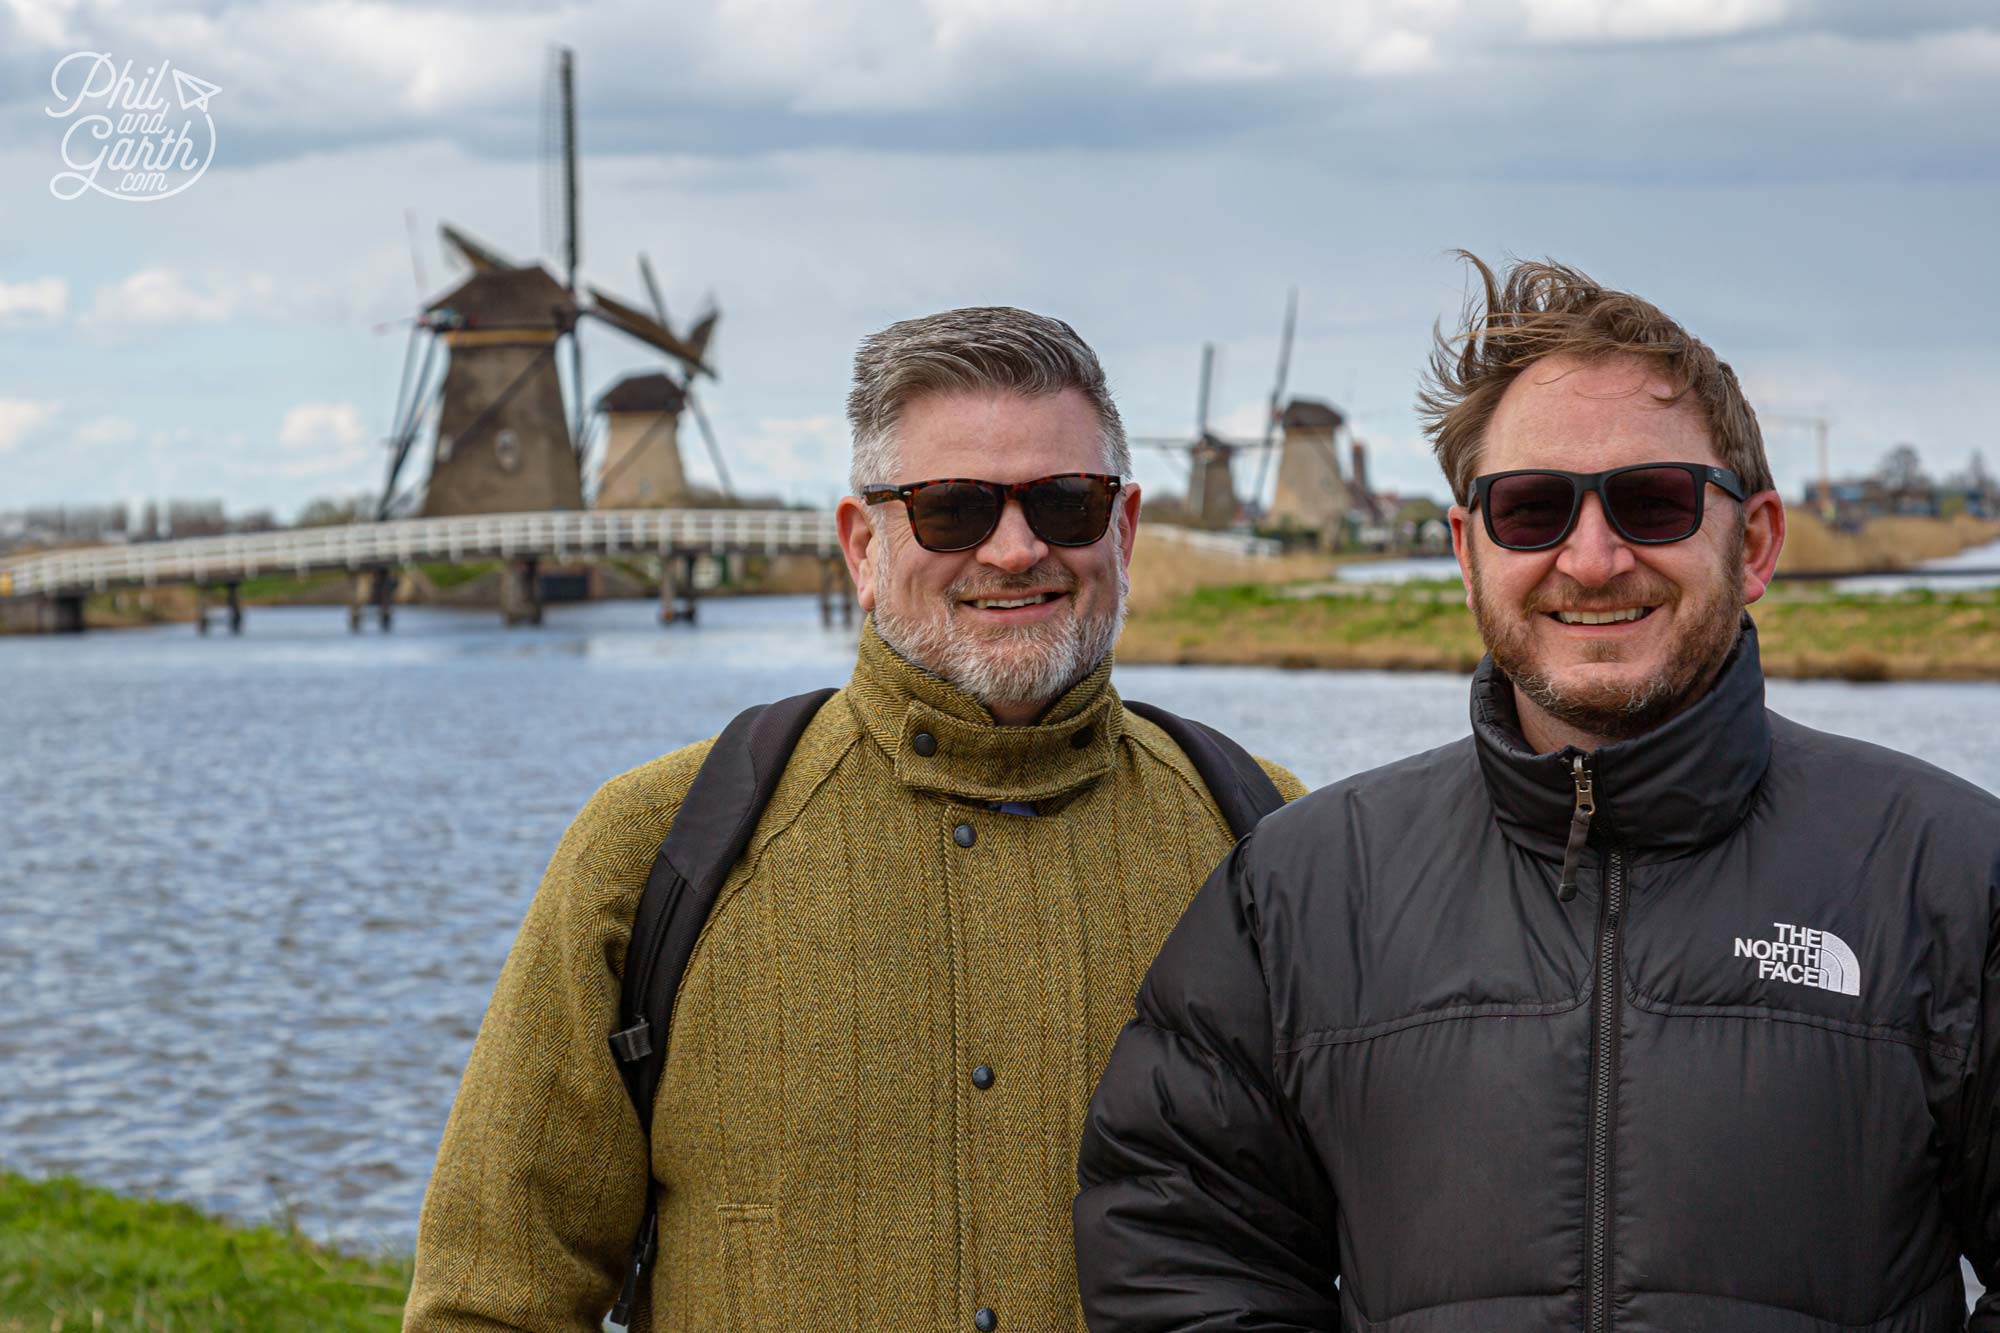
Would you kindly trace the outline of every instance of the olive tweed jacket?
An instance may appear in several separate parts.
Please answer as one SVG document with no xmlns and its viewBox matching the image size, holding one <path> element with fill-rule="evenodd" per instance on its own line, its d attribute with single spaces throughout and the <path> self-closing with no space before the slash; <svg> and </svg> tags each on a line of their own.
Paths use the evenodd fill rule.
<svg viewBox="0 0 2000 1333">
<path fill-rule="evenodd" d="M 1076 1150 L 1091 1091 L 1156 949 L 1233 838 L 1192 765 L 1158 728 L 1122 709 L 1105 662 L 1031 727 L 1000 727 L 975 700 L 897 657 L 867 625 L 853 679 L 809 725 L 744 857 L 725 884 L 682 983 L 654 1117 L 650 1168 L 661 1183 L 659 1254 L 634 1329 L 1004 1329 L 1011 1333 L 1082 1330 L 1070 1229 Z M 503 971 L 462 1082 L 424 1203 L 406 1330 L 594 1330 L 613 1298 L 644 1203 L 645 1142 L 609 1050 L 631 920 L 653 857 L 710 743 L 674 752 L 606 784 L 560 843 Z M 1288 800 L 1304 791 L 1292 774 L 1265 764 Z M 1033 802 L 1035 816 L 994 810 L 1001 802 Z"/>
</svg>

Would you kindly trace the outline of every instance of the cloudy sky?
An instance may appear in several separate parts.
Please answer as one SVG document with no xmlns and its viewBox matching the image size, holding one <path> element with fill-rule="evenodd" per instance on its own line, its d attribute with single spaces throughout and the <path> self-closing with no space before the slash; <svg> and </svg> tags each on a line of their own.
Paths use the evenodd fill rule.
<svg viewBox="0 0 2000 1333">
<path fill-rule="evenodd" d="M 1860 468 L 1907 440 L 1940 472 L 2000 456 L 2000 10 L 1987 3 L 1845 0 L 728 0 L 678 3 L 154 3 L 0 0 L 0 506 L 198 496 L 290 514 L 310 498 L 379 487 L 410 312 L 456 280 L 435 239 L 447 219 L 516 258 L 554 258 L 543 228 L 542 99 L 550 44 L 575 48 L 583 154 L 585 278 L 637 298 L 636 255 L 649 252 L 677 313 L 713 294 L 723 310 L 708 404 L 739 484 L 816 502 L 838 493 L 847 447 L 840 408 L 856 339 L 894 319 L 954 305 L 1006 303 L 1061 315 L 1096 345 L 1135 433 L 1190 430 L 1201 342 L 1220 346 L 1216 423 L 1247 435 L 1259 429 L 1287 286 L 1302 292 L 1291 387 L 1349 410 L 1384 486 L 1442 494 L 1410 406 L 1433 320 L 1457 310 L 1464 276 L 1448 250 L 1559 258 L 1652 298 L 1714 344 L 1745 378 L 1788 491 L 1811 470 L 1811 432 L 1785 418 L 1828 416 L 1836 468 Z M 213 164 L 182 193 L 150 201 L 53 194 L 66 128 L 57 63 L 81 51 L 212 82 Z M 651 364 L 643 350 L 602 332 L 585 341 L 590 388 Z M 1172 490 L 1174 466 L 1148 455 L 1140 480 Z"/>
</svg>

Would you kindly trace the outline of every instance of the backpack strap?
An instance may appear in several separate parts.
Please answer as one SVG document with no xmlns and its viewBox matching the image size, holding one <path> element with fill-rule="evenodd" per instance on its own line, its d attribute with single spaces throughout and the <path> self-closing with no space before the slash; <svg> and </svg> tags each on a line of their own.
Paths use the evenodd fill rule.
<svg viewBox="0 0 2000 1333">
<path fill-rule="evenodd" d="M 653 1103 L 665 1061 L 673 1005 L 695 946 L 727 876 L 745 850 L 804 730 L 835 690 L 830 687 L 744 710 L 724 728 L 700 767 L 655 858 L 636 911 L 622 977 L 619 1027 L 609 1043 L 649 1143 Z M 627 1327 L 643 1272 L 652 1261 L 657 1231 L 656 1187 L 649 1168 L 645 1214 L 619 1299 L 610 1314 L 611 1322 Z"/>
<path fill-rule="evenodd" d="M 1161 728 L 1193 763 L 1236 838 L 1244 838 L 1262 817 L 1284 805 L 1284 798 L 1262 766 L 1238 743 L 1218 730 L 1159 707 L 1126 699 L 1123 706 Z"/>
</svg>

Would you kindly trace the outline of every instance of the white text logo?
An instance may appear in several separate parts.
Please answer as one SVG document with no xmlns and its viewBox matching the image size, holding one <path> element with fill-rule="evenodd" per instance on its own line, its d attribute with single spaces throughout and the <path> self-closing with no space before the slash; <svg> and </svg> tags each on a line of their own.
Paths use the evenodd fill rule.
<svg viewBox="0 0 2000 1333">
<path fill-rule="evenodd" d="M 108 52 L 75 52 L 58 61 L 50 78 L 55 103 L 44 109 L 51 118 L 71 121 L 61 139 L 63 170 L 50 179 L 50 190 L 59 200 L 74 200 L 90 189 L 113 199 L 145 202 L 176 195 L 199 179 L 214 157 L 216 135 L 207 104 L 220 88 L 163 62 L 134 78 L 131 60 L 118 65 Z"/>
<path fill-rule="evenodd" d="M 1759 979 L 1774 979 L 1858 996 L 1860 992 L 1859 961 L 1851 947 L 1830 932 L 1783 923 L 1774 923 L 1776 939 L 1735 939 L 1735 957 L 1756 960 Z"/>
</svg>

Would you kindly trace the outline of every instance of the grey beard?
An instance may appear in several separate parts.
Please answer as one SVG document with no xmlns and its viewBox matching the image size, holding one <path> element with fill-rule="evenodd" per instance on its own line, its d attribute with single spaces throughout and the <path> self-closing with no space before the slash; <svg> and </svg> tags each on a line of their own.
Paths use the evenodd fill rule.
<svg viewBox="0 0 2000 1333">
<path fill-rule="evenodd" d="M 1091 672 L 1111 653 L 1124 625 L 1129 591 L 1129 573 L 1121 559 L 1118 530 L 1114 524 L 1105 539 L 1110 543 L 1118 586 L 1112 614 L 1087 621 L 1076 615 L 1067 616 L 1055 627 L 1027 624 L 992 639 L 953 632 L 948 616 L 906 617 L 878 603 L 871 615 L 878 635 L 900 656 L 959 689 L 988 708 L 1051 704 Z M 881 572 L 885 580 L 893 577 L 893 553 Z M 1024 647 L 1032 651 L 1001 651 Z"/>
<path fill-rule="evenodd" d="M 873 615 L 877 632 L 897 654 L 959 689 L 989 708 L 1051 703 L 1085 677 L 1112 651 L 1125 619 L 1124 597 L 1119 597 L 1115 615 L 1088 621 L 1072 615 L 1052 630 L 1039 625 L 1023 626 L 996 637 L 972 637 L 952 632 L 948 624 L 930 619 L 907 618 L 878 606 Z"/>
</svg>

